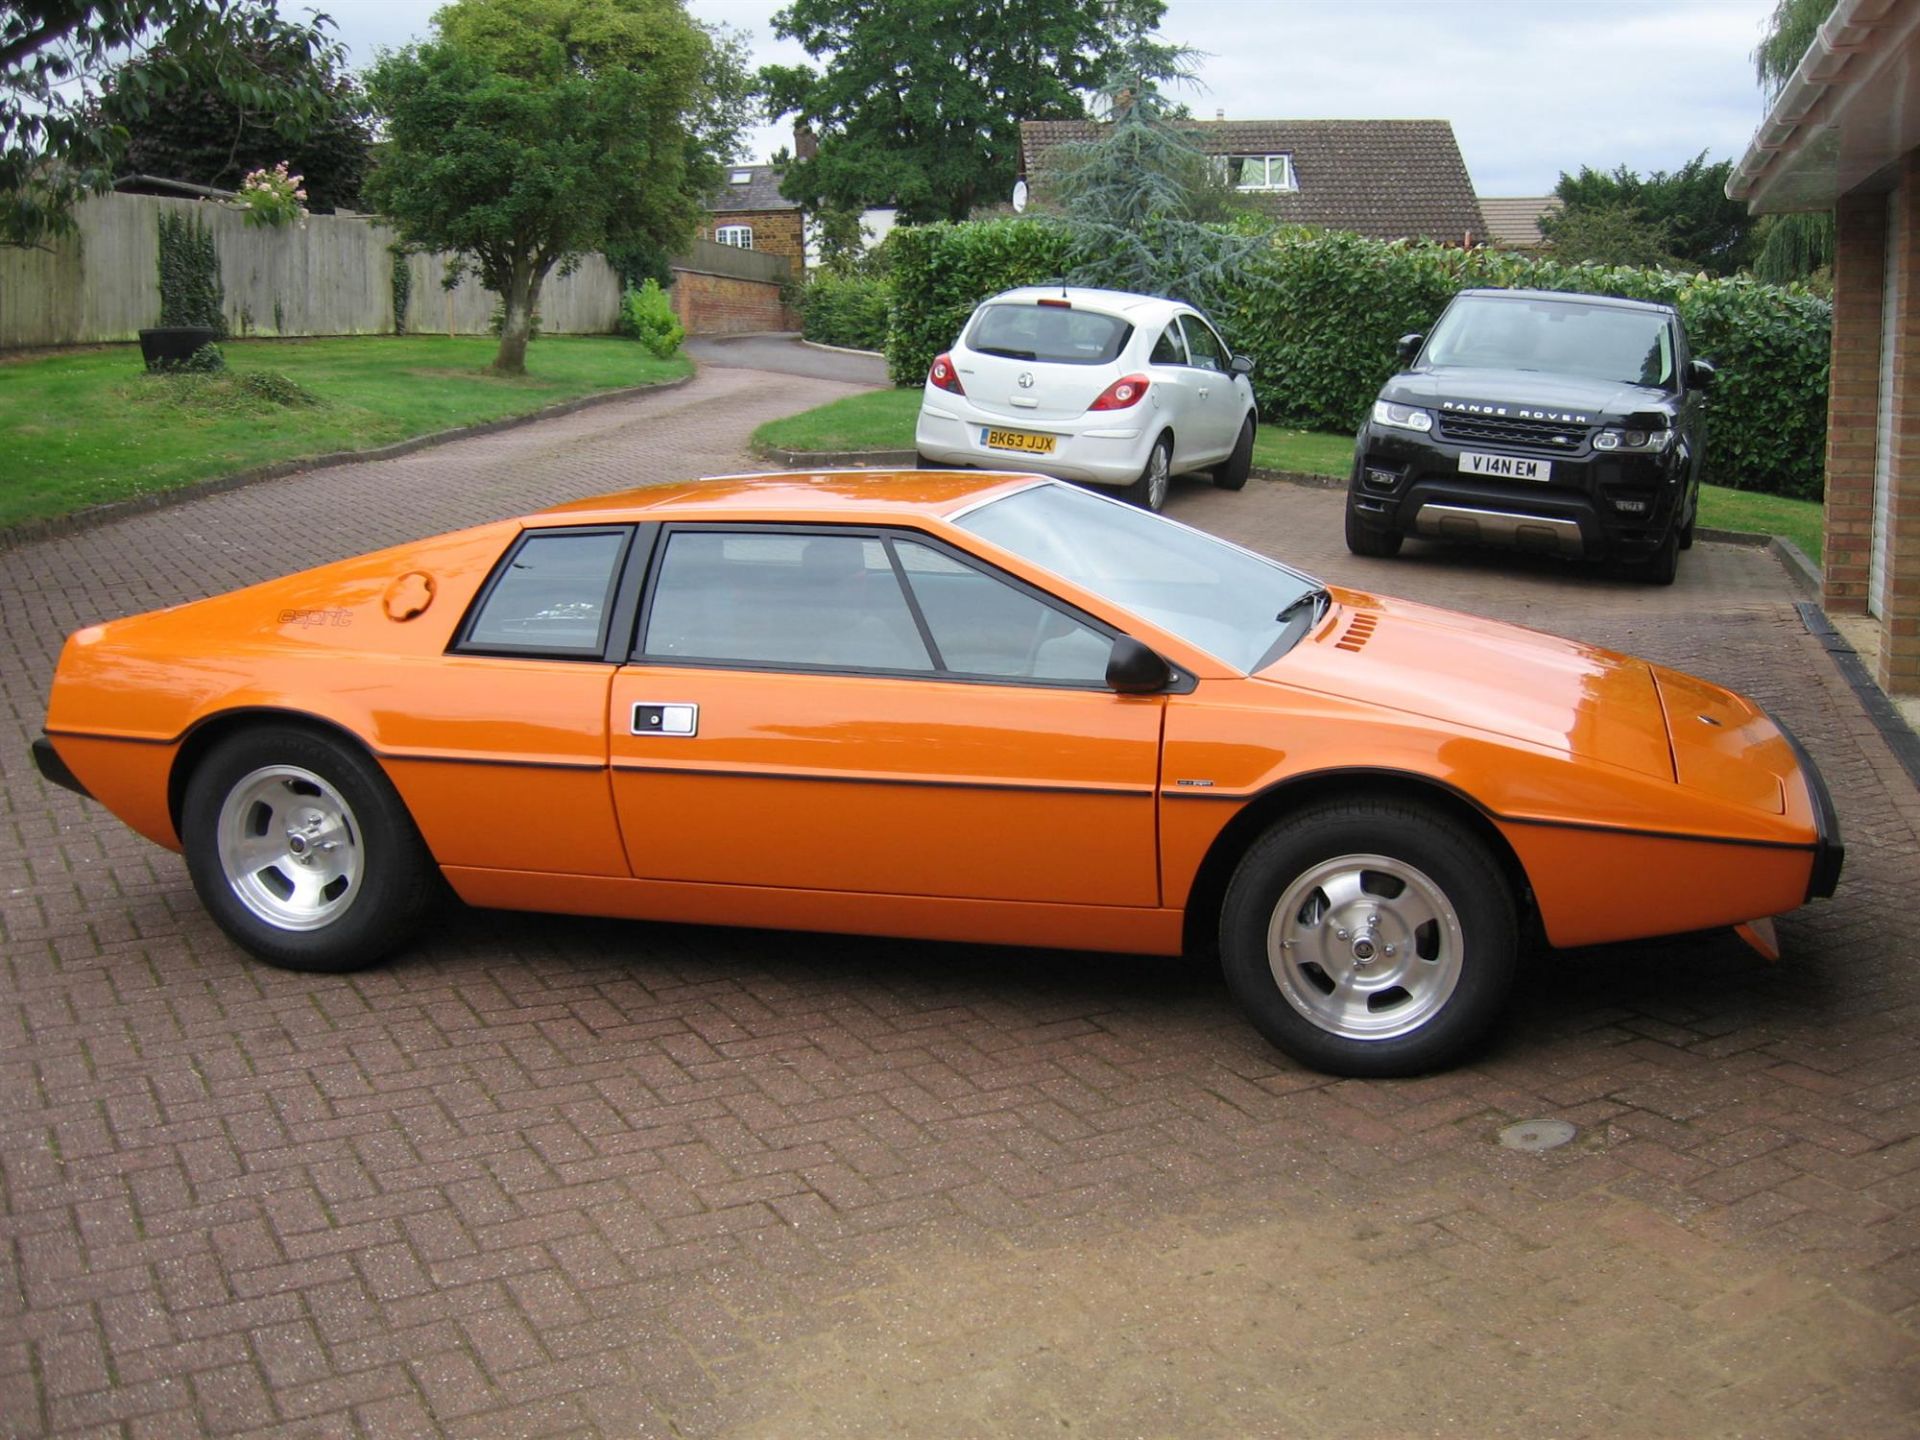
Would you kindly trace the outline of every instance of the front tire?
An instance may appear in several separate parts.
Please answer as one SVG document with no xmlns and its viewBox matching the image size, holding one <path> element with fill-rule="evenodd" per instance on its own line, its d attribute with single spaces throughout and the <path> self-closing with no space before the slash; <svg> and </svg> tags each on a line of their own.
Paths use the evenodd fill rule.
<svg viewBox="0 0 1920 1440">
<path fill-rule="evenodd" d="M 1345 515 L 1345 536 L 1347 547 L 1353 555 L 1371 558 L 1393 558 L 1399 554 L 1404 537 L 1392 530 L 1372 528 L 1363 522 L 1349 501 Z"/>
<path fill-rule="evenodd" d="M 1332 1074 L 1361 1077 L 1407 1076 L 1454 1064 L 1482 1038 L 1499 1014 L 1511 988 L 1518 947 L 1518 926 L 1512 893 L 1501 868 L 1472 833 L 1437 813 L 1397 801 L 1351 801 L 1315 805 L 1278 824 L 1248 850 L 1229 885 L 1221 916 L 1221 955 L 1226 981 L 1242 1011 L 1271 1043 L 1305 1065 Z"/>
<path fill-rule="evenodd" d="M 1171 436 L 1163 433 L 1155 442 L 1139 478 L 1120 492 L 1124 498 L 1139 507 L 1156 513 L 1162 510 L 1170 488 L 1172 444 Z"/>
<path fill-rule="evenodd" d="M 1249 416 L 1244 422 L 1234 448 L 1227 460 L 1213 469 L 1212 478 L 1217 488 L 1234 493 L 1243 489 L 1250 475 L 1255 429 L 1253 418 Z"/>
<path fill-rule="evenodd" d="M 1676 526 L 1669 530 L 1651 556 L 1641 563 L 1639 572 L 1642 579 L 1655 586 L 1671 586 L 1677 577 L 1678 557 L 1681 546 L 1680 529 Z"/>
<path fill-rule="evenodd" d="M 191 774 L 185 791 L 181 830 L 189 873 L 203 905 L 231 939 L 268 964 L 295 971 L 341 973 L 373 965 L 412 936 L 434 896 L 432 861 L 404 805 L 376 764 L 359 749 L 310 730 L 275 727 L 244 731 L 219 742 Z"/>
</svg>

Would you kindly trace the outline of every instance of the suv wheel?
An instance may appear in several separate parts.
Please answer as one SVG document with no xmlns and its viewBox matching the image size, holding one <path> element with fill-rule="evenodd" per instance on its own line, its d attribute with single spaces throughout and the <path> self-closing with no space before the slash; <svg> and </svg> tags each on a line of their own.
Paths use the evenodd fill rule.
<svg viewBox="0 0 1920 1440">
<path fill-rule="evenodd" d="M 1675 526 L 1669 529 L 1659 546 L 1650 557 L 1641 563 L 1640 574 L 1645 581 L 1656 586 L 1671 586 L 1677 577 L 1678 556 L 1681 545 L 1680 527 Z"/>
<path fill-rule="evenodd" d="M 1391 558 L 1399 554 L 1404 537 L 1394 531 L 1370 527 L 1361 520 L 1350 500 L 1345 515 L 1345 536 L 1348 550 L 1355 555 L 1372 558 Z"/>
</svg>

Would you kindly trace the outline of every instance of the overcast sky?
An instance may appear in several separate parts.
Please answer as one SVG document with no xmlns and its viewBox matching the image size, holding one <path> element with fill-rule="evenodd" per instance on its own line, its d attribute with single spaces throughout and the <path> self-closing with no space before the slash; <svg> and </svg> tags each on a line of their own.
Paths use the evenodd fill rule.
<svg viewBox="0 0 1920 1440">
<path fill-rule="evenodd" d="M 1234 119 L 1439 118 L 1451 121 L 1476 188 L 1483 195 L 1540 195 L 1551 190 L 1560 172 L 1627 164 L 1640 172 L 1673 169 L 1704 149 L 1711 160 L 1741 156 L 1764 112 L 1750 57 L 1774 0 L 1169 0 L 1162 35 L 1202 51 L 1202 89 L 1182 93 L 1196 115 Z M 440 0 L 317 0 L 334 19 L 356 67 L 369 63 L 376 49 L 427 37 Z M 806 61 L 797 44 L 775 38 L 770 21 L 781 0 L 689 0 L 694 16 L 749 33 L 756 64 Z M 766 126 L 751 136 L 752 159 L 764 159 L 790 138 L 787 129 Z M 283 0 L 284 11 L 300 10 L 299 0 Z"/>
</svg>

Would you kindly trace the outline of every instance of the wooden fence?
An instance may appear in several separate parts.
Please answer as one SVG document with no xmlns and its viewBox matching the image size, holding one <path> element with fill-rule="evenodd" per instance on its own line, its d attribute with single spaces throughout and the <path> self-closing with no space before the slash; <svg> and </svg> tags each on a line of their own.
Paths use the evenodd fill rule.
<svg viewBox="0 0 1920 1440">
<path fill-rule="evenodd" d="M 312 216 L 301 226 L 249 227 L 237 209 L 216 203 L 114 193 L 88 201 L 77 210 L 78 231 L 48 251 L 0 249 L 0 349 L 130 340 L 159 321 L 158 220 L 168 209 L 202 215 L 219 254 L 227 320 L 234 335 L 328 335 L 390 333 L 394 330 L 392 230 L 366 217 Z M 468 277 L 451 291 L 442 291 L 446 256 L 417 255 L 407 258 L 411 276 L 407 329 L 416 332 L 485 334 L 499 298 Z M 543 333 L 605 333 L 613 330 L 622 294 L 617 275 L 601 256 L 591 254 L 570 276 L 548 275 L 539 305 Z"/>
</svg>

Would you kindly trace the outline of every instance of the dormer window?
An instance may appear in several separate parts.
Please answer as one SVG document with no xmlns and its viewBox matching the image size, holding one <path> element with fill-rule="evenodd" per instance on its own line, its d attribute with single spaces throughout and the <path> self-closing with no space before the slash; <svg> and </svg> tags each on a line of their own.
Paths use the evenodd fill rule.
<svg viewBox="0 0 1920 1440">
<path fill-rule="evenodd" d="M 1230 181 L 1235 189 L 1242 192 L 1258 192 L 1295 191 L 1299 189 L 1289 153 L 1257 155 L 1238 155 L 1227 157 L 1225 164 Z"/>
<path fill-rule="evenodd" d="M 730 175 L 730 183 L 734 185 L 746 185 L 752 182 L 752 174 L 751 170 L 733 170 Z"/>
</svg>

